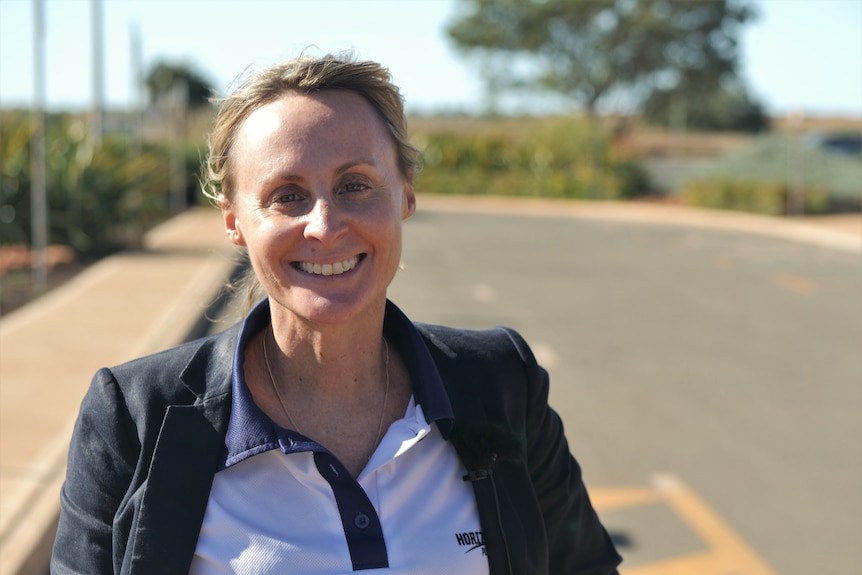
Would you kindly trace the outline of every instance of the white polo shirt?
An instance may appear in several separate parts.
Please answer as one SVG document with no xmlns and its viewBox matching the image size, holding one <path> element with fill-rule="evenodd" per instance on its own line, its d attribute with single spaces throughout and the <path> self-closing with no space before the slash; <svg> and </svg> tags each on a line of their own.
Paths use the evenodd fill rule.
<svg viewBox="0 0 862 575">
<path fill-rule="evenodd" d="M 355 480 L 328 450 L 298 433 L 278 427 L 254 403 L 242 377 L 241 361 L 246 343 L 270 321 L 266 299 L 246 317 L 234 360 L 232 408 L 222 468 L 215 476 L 190 573 L 196 575 L 235 573 L 253 575 L 326 575 L 378 569 L 401 574 L 486 574 L 488 566 L 472 484 L 463 480 L 466 471 L 441 430 L 448 430 L 452 423 L 451 405 L 435 368 L 415 347 L 423 344 L 412 325 L 395 306 L 388 302 L 384 332 L 390 343 L 398 347 L 410 370 L 414 393 L 404 417 L 390 426 L 366 467 Z"/>
</svg>

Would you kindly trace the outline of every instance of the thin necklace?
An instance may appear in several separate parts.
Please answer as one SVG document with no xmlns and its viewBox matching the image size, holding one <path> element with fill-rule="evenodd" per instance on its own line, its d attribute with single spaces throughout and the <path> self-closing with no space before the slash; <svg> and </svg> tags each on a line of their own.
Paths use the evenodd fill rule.
<svg viewBox="0 0 862 575">
<path fill-rule="evenodd" d="M 266 368 L 271 385 L 279 401 L 281 407 L 289 422 L 295 431 L 301 432 L 291 416 L 287 408 L 283 398 L 277 386 L 276 386 L 268 357 L 266 332 L 261 341 Z M 389 349 L 388 340 L 384 339 L 385 374 L 386 384 L 385 393 L 378 426 L 377 434 L 374 446 L 378 445 L 381 437 L 390 388 L 389 363 Z"/>
</svg>

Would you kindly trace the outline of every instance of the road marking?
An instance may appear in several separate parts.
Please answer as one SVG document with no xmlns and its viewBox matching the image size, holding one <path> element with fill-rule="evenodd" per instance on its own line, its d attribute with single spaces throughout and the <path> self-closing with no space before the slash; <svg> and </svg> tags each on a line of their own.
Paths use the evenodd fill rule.
<svg viewBox="0 0 862 575">
<path fill-rule="evenodd" d="M 779 287 L 785 290 L 802 295 L 808 296 L 813 295 L 818 289 L 818 283 L 806 277 L 783 273 L 773 275 L 773 282 Z"/>
<path fill-rule="evenodd" d="M 624 562 L 620 570 L 621 575 L 778 575 L 775 571 L 702 500 L 699 496 L 676 477 L 668 474 L 661 474 L 654 477 L 649 488 L 595 488 L 590 490 L 590 496 L 596 509 L 600 512 L 634 507 L 662 501 L 704 544 L 705 550 L 627 566 Z"/>
<path fill-rule="evenodd" d="M 590 498 L 595 508 L 604 511 L 647 504 L 661 500 L 661 496 L 656 490 L 648 488 L 615 489 L 611 488 L 591 488 L 589 491 Z"/>
</svg>

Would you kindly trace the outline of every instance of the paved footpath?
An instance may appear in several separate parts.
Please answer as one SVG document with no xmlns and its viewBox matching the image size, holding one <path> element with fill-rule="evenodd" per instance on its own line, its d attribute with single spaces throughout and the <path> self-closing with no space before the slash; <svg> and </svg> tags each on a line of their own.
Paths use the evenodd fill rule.
<svg viewBox="0 0 862 575">
<path fill-rule="evenodd" d="M 0 319 L 0 575 L 43 574 L 58 514 L 58 493 L 64 477 L 68 440 L 80 401 L 96 369 L 181 343 L 197 332 L 208 307 L 216 301 L 222 286 L 236 264 L 236 253 L 224 236 L 218 212 L 211 208 L 198 208 L 181 214 L 149 233 L 143 251 L 113 255 L 93 265 L 62 287 Z M 570 215 L 574 217 L 694 225 L 771 235 L 862 254 L 862 215 L 794 221 L 648 204 L 620 204 L 436 197 L 419 197 L 419 209 L 442 211 L 478 210 L 533 215 Z M 613 495 L 596 493 L 605 505 L 613 506 Z"/>
<path fill-rule="evenodd" d="M 210 207 L 188 211 L 150 232 L 144 251 L 114 255 L 96 263 L 58 289 L 0 319 L 0 575 L 42 574 L 58 513 L 58 493 L 64 477 L 68 441 L 79 404 L 96 369 L 181 343 L 193 332 L 209 303 L 215 301 L 222 285 L 235 265 L 235 253 L 222 232 L 219 213 Z"/>
</svg>

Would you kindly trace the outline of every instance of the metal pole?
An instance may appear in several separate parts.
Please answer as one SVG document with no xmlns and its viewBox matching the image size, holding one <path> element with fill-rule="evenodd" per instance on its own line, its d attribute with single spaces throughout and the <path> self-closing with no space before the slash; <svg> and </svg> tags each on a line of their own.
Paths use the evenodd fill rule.
<svg viewBox="0 0 862 575">
<path fill-rule="evenodd" d="M 30 166 L 31 192 L 31 240 L 32 250 L 35 260 L 32 270 L 32 290 L 35 296 L 47 292 L 47 266 L 46 251 L 48 239 L 45 148 L 45 49 L 44 0 L 33 0 L 33 55 L 34 77 L 34 96 L 31 114 L 32 130 Z"/>
<path fill-rule="evenodd" d="M 788 152 L 787 196 L 785 202 L 785 215 L 794 215 L 799 216 L 804 215 L 804 199 L 805 189 L 803 175 L 804 154 L 801 145 L 801 135 L 804 124 L 804 112 L 792 113 L 791 129 L 787 138 L 786 145 Z"/>
<path fill-rule="evenodd" d="M 104 104 L 103 99 L 104 88 L 103 51 L 103 33 L 102 0 L 91 0 L 92 40 L 92 54 L 93 86 L 91 120 L 91 136 L 94 146 L 98 145 L 101 141 L 103 133 Z"/>
<path fill-rule="evenodd" d="M 171 190 L 170 209 L 173 214 L 181 212 L 187 208 L 186 190 L 187 184 L 187 177 L 185 169 L 185 147 L 187 115 L 188 87 L 187 79 L 177 78 L 174 82 L 171 93 L 172 122 L 171 131 Z"/>
<path fill-rule="evenodd" d="M 144 99 L 142 93 L 144 83 L 143 79 L 142 46 L 140 27 L 136 21 L 130 24 L 130 51 L 131 59 L 130 66 L 132 73 L 132 105 L 129 114 L 131 121 L 131 129 L 129 153 L 130 161 L 134 164 L 138 163 L 143 153 L 143 105 Z M 145 229 L 144 217 L 134 217 L 133 222 L 133 240 L 136 246 L 141 247 Z M 137 182 L 132 185 L 130 194 L 136 206 L 140 206 L 143 201 L 141 185 Z"/>
<path fill-rule="evenodd" d="M 144 98 L 142 93 L 144 84 L 143 69 L 143 55 L 140 27 L 136 21 L 130 25 L 130 46 L 132 78 L 132 113 L 133 120 L 132 137 L 133 153 L 136 157 L 141 154 L 143 137 L 143 116 Z"/>
</svg>

